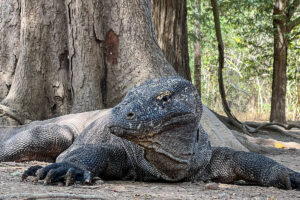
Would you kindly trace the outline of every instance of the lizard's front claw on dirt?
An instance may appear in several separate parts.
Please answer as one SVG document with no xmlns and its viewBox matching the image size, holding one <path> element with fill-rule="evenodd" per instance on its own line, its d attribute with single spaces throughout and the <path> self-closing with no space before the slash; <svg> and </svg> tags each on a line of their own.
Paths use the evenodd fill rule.
<svg viewBox="0 0 300 200">
<path fill-rule="evenodd" d="M 69 168 L 65 176 L 65 185 L 68 186 L 74 184 L 76 180 L 77 172 L 74 168 Z"/>
<path fill-rule="evenodd" d="M 50 171 L 58 168 L 59 168 L 59 167 L 58 163 L 54 163 L 49 165 L 48 165 L 45 167 L 41 168 L 37 170 L 35 175 L 36 175 L 35 181 L 37 182 L 39 180 L 44 180 L 49 172 L 50 172 L 50 173 L 47 179 L 49 180 L 50 179 L 52 175 L 51 174 L 56 172 L 54 171 Z"/>
<path fill-rule="evenodd" d="M 42 168 L 42 166 L 36 165 L 37 166 L 32 166 L 30 167 L 23 173 L 21 178 L 23 182 L 28 176 L 36 176 L 36 172 L 40 169 Z"/>
<path fill-rule="evenodd" d="M 83 178 L 83 182 L 86 184 L 91 184 L 92 182 L 92 176 L 90 172 L 88 171 L 84 171 Z"/>
<path fill-rule="evenodd" d="M 92 182 L 92 177 L 90 172 L 85 170 L 80 169 L 70 164 L 66 163 L 54 163 L 42 168 L 40 165 L 39 167 L 35 166 L 31 167 L 27 170 L 26 170 L 22 176 L 23 180 L 27 178 L 29 176 L 36 176 L 35 180 L 36 182 L 39 180 L 44 180 L 44 184 L 47 185 L 59 182 L 65 182 L 66 186 L 72 185 L 73 184 L 77 181 L 79 181 L 84 184 L 91 184 Z"/>
<path fill-rule="evenodd" d="M 73 184 L 77 181 L 79 181 L 83 184 L 91 184 L 92 182 L 92 177 L 90 172 L 88 171 L 73 168 L 69 168 L 65 176 L 65 182 L 66 186 L 72 185 Z"/>
<path fill-rule="evenodd" d="M 44 180 L 44 184 L 47 185 L 51 184 L 52 183 L 59 182 L 64 180 L 64 176 L 66 172 L 66 169 L 62 167 L 60 167 L 56 169 L 50 169 L 47 174 Z"/>
</svg>

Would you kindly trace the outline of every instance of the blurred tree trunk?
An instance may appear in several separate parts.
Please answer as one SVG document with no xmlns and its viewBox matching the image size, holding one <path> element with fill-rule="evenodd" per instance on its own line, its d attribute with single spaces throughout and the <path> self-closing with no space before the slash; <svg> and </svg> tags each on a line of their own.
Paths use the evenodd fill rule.
<svg viewBox="0 0 300 200">
<path fill-rule="evenodd" d="M 273 70 L 272 97 L 271 100 L 271 110 L 270 121 L 280 122 L 285 123 L 286 121 L 285 111 L 286 99 L 286 91 L 287 79 L 286 75 L 287 67 L 287 57 L 289 41 L 289 36 L 288 36 L 295 27 L 300 24 L 300 17 L 293 18 L 296 11 L 299 6 L 300 2 L 299 0 L 296 0 L 291 3 L 290 1 L 286 0 L 275 0 L 274 5 L 273 19 L 274 33 L 274 47 Z"/>
<path fill-rule="evenodd" d="M 184 77 L 189 80 L 191 80 L 189 65 L 188 45 L 187 24 L 187 13 L 186 0 L 152 0 L 152 12 L 154 25 L 156 34 L 158 38 L 159 45 L 163 51 L 166 58 L 174 68 L 178 74 Z"/>
<path fill-rule="evenodd" d="M 194 84 L 200 94 L 201 94 L 201 36 L 200 27 L 200 23 L 199 19 L 201 10 L 201 0 L 196 0 L 195 3 L 195 15 L 198 16 L 195 20 L 194 25 L 194 32 L 196 37 L 196 41 L 194 43 Z"/>
</svg>

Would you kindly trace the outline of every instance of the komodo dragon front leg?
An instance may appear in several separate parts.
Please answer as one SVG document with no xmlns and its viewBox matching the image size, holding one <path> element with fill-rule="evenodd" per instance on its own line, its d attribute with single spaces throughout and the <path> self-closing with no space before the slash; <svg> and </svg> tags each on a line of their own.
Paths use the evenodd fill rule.
<svg viewBox="0 0 300 200">
<path fill-rule="evenodd" d="M 222 147 L 213 147 L 212 150 L 212 156 L 210 162 L 204 171 L 202 175 L 201 180 L 205 181 L 210 180 L 217 182 L 228 183 L 233 183 L 234 181 L 243 180 L 250 184 L 265 186 L 271 186 L 280 188 L 285 189 L 300 189 L 300 173 L 294 171 L 267 157 L 259 154 L 249 152 L 237 151 L 230 148 Z"/>
<path fill-rule="evenodd" d="M 55 161 L 56 157 L 62 152 L 68 148 L 72 143 L 74 139 L 74 131 L 68 126 L 64 125 L 60 125 L 52 123 L 47 124 L 34 126 L 31 128 L 20 131 L 22 132 L 17 132 L 12 135 L 7 139 L 1 142 L 0 143 L 0 162 L 9 161 L 25 161 L 29 160 L 50 161 Z"/>
<path fill-rule="evenodd" d="M 68 153 L 68 155 L 60 162 L 51 164 L 43 168 L 39 166 L 33 166 L 29 168 L 23 173 L 22 178 L 23 180 L 30 176 L 35 176 L 36 181 L 40 180 L 44 180 L 44 184 L 50 184 L 61 181 L 61 182 L 65 182 L 66 186 L 73 184 L 77 181 L 83 183 L 88 184 L 92 183 L 94 176 L 98 176 L 102 178 L 117 179 L 133 179 L 135 174 L 132 170 L 133 166 L 131 164 L 130 160 L 127 155 L 123 148 L 118 145 L 110 144 L 100 144 L 91 146 L 79 147 Z"/>
</svg>

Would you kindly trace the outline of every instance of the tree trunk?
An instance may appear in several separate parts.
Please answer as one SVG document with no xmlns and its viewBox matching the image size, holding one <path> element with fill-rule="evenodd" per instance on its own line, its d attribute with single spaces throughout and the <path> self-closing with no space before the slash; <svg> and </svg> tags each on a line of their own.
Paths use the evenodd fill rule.
<svg viewBox="0 0 300 200">
<path fill-rule="evenodd" d="M 135 0 L 131 1 L 123 0 L 106 0 L 104 6 L 103 15 L 105 20 L 103 28 L 106 36 L 106 68 L 107 73 L 106 80 L 106 106 L 111 107 L 119 103 L 128 90 L 134 86 L 139 84 L 146 80 L 156 77 L 160 77 L 168 75 L 175 75 L 176 73 L 163 54 L 157 43 L 157 42 L 152 21 L 151 8 L 151 2 L 147 0 Z M 115 42 L 111 42 L 113 37 Z M 107 47 L 114 47 L 111 49 Z M 116 54 L 113 53 L 115 50 Z"/>
<path fill-rule="evenodd" d="M 16 66 L 19 58 L 19 50 L 20 42 L 19 44 L 20 30 L 20 16 L 21 8 L 20 3 L 16 0 L 7 1 L 5 0 L 0 0 L 0 45 L 0 101 L 7 96 L 11 86 L 13 77 L 15 73 Z"/>
<path fill-rule="evenodd" d="M 3 76 L 10 76 L 15 73 L 11 88 L 7 96 L 2 100 L 0 109 L 2 113 L 1 124 L 9 125 L 26 123 L 32 120 L 41 120 L 73 112 L 73 113 L 99 109 L 112 106 L 118 103 L 130 88 L 148 79 L 160 76 L 177 74 L 165 59 L 157 44 L 151 19 L 151 4 L 147 1 L 99 1 L 95 0 L 87 1 L 80 0 L 63 2 L 58 0 L 44 1 L 37 0 L 31 1 L 20 0 L 9 3 L 1 1 L 2 14 L 0 23 L 0 27 L 8 27 L 11 32 L 2 31 L 4 48 L 1 44 L 1 66 L 5 66 Z M 1 88 L 11 84 L 6 79 L 1 77 Z M 14 17 L 4 13 L 13 13 Z"/>
<path fill-rule="evenodd" d="M 286 14 L 285 12 L 286 8 L 287 0 L 275 0 L 274 11 L 273 16 L 274 16 L 273 20 L 274 30 L 274 50 L 273 73 L 272 93 L 271 104 L 271 110 L 270 121 L 281 122 L 286 122 L 285 110 L 286 98 L 286 88 L 287 80 L 286 76 L 287 58 L 287 54 L 288 42 L 286 34 L 287 34 L 286 21 Z"/>
<path fill-rule="evenodd" d="M 159 45 L 163 51 L 166 58 L 174 68 L 178 74 L 182 76 L 188 80 L 191 80 L 189 65 L 188 45 L 187 28 L 187 13 L 186 0 L 152 0 L 152 8 L 153 20 L 155 28 L 155 32 L 158 38 Z"/>
<path fill-rule="evenodd" d="M 194 24 L 194 32 L 197 39 L 194 43 L 194 84 L 199 93 L 200 95 L 201 93 L 201 46 L 200 41 L 201 43 L 200 26 L 200 21 L 196 18 Z M 196 0 L 195 3 L 195 12 L 196 16 L 200 16 L 201 7 L 201 0 Z"/>
<path fill-rule="evenodd" d="M 12 39 L 11 41 L 6 41 L 12 46 L 15 42 L 19 47 L 18 53 L 15 57 L 19 59 L 16 64 L 15 73 L 10 90 L 8 94 L 1 103 L 5 115 L 7 110 L 14 116 L 8 118 L 11 123 L 26 123 L 27 119 L 35 120 L 48 118 L 53 116 L 52 113 L 63 114 L 67 113 L 67 102 L 68 96 L 65 76 L 68 74 L 68 66 L 66 66 L 67 46 L 67 34 L 62 34 L 66 28 L 66 16 L 63 3 L 59 1 L 44 1 L 35 0 L 30 2 L 23 0 L 13 2 L 16 6 L 20 6 L 20 17 L 15 19 L 19 25 L 20 36 Z M 7 52 L 12 57 L 13 52 Z"/>
</svg>

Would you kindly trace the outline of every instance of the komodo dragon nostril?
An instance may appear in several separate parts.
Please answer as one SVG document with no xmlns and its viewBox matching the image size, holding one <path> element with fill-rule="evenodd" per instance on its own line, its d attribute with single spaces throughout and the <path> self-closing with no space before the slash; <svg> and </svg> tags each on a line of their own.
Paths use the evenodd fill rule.
<svg viewBox="0 0 300 200">
<path fill-rule="evenodd" d="M 127 115 L 128 120 L 129 119 L 132 119 L 134 116 L 135 115 L 134 112 L 129 112 Z"/>
</svg>

